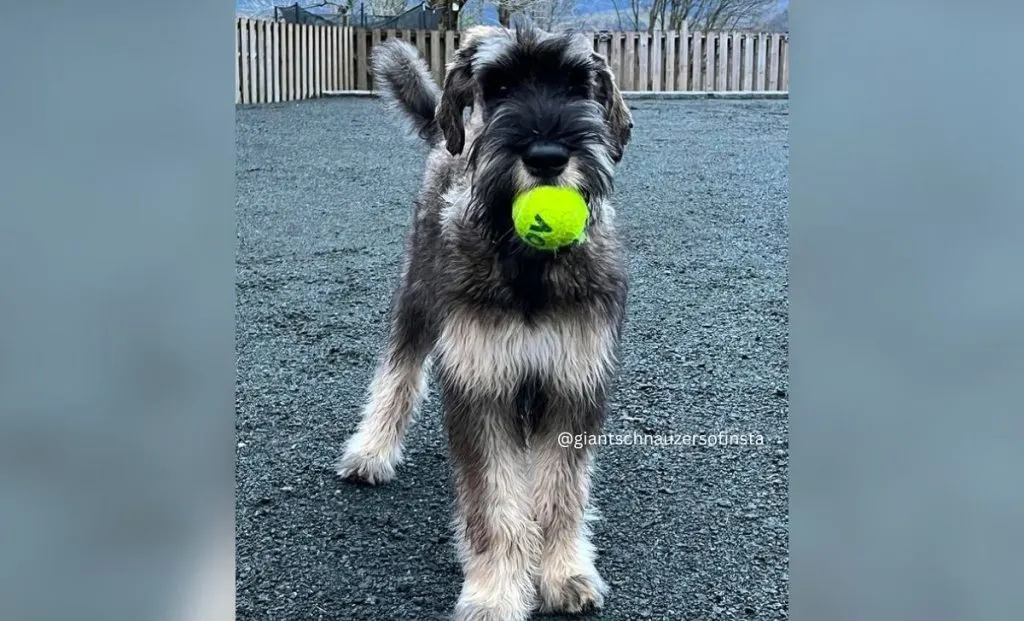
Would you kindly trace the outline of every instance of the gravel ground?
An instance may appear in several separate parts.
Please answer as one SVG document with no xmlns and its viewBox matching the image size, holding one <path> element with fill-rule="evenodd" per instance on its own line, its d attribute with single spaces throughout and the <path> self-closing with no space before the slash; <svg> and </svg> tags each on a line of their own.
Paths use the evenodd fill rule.
<svg viewBox="0 0 1024 621">
<path fill-rule="evenodd" d="M 338 482 L 331 468 L 355 422 L 383 338 L 388 300 L 398 274 L 402 238 L 413 192 L 419 183 L 424 150 L 417 141 L 403 136 L 376 100 L 335 99 L 237 109 L 237 610 L 240 620 L 443 620 L 455 602 L 461 578 L 450 537 L 452 491 L 436 395 L 431 397 L 409 436 L 406 463 L 395 481 L 377 489 Z M 638 619 L 784 619 L 788 617 L 788 429 L 787 417 L 788 101 L 636 101 L 636 134 L 620 169 L 616 191 L 619 220 L 630 250 L 631 292 L 620 382 L 607 428 L 608 433 L 685 434 L 761 434 L 764 444 L 745 446 L 609 446 L 601 450 L 594 494 L 602 519 L 594 524 L 599 569 L 613 588 L 603 612 L 585 618 L 630 621 Z"/>
</svg>

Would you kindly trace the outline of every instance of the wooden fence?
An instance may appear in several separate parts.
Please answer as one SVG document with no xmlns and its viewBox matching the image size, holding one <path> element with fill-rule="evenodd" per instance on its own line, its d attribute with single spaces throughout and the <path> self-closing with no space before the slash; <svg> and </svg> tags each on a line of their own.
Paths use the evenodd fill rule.
<svg viewBox="0 0 1024 621">
<path fill-rule="evenodd" d="M 405 30 L 371 30 L 348 27 L 318 26 L 237 18 L 236 23 L 236 103 L 260 103 L 290 101 L 318 97 L 329 91 L 350 90 L 374 90 L 373 78 L 369 70 L 371 51 L 384 40 L 397 37 L 412 43 L 427 61 L 435 78 L 441 82 L 447 64 L 459 46 L 459 33 L 451 31 Z M 788 34 L 770 33 L 689 31 L 685 26 L 678 32 L 622 32 L 592 35 L 592 47 L 608 59 L 617 77 L 620 89 L 627 91 L 789 91 L 789 63 Z"/>
</svg>

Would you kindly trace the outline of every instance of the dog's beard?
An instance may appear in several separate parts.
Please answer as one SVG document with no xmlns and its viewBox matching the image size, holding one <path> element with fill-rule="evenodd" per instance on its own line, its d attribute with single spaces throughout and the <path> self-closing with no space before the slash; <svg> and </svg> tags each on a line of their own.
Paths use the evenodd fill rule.
<svg viewBox="0 0 1024 621">
<path fill-rule="evenodd" d="M 513 229 L 512 204 L 516 196 L 537 186 L 549 184 L 577 189 L 591 208 L 590 224 L 601 219 L 600 203 L 612 192 L 614 166 L 610 150 L 610 139 L 600 106 L 591 100 L 564 103 L 553 112 L 538 110 L 539 104 L 527 105 L 511 103 L 501 107 L 488 119 L 482 132 L 470 148 L 468 164 L 472 180 L 473 217 L 489 230 L 496 241 L 508 239 Z M 568 146 L 571 153 L 568 165 L 557 178 L 546 180 L 531 175 L 520 160 L 523 149 L 539 136 L 559 140 Z"/>
</svg>

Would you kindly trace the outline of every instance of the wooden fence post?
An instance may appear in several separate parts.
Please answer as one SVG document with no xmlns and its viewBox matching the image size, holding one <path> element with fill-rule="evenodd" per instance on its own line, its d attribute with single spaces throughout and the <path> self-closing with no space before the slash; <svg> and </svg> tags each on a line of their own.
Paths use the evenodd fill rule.
<svg viewBox="0 0 1024 621">
<path fill-rule="evenodd" d="M 651 64 L 649 59 L 651 34 L 645 32 L 639 33 L 638 71 L 637 75 L 638 81 L 637 90 L 646 91 L 650 90 L 650 71 Z"/>
<path fill-rule="evenodd" d="M 736 91 L 740 90 L 740 58 L 741 37 L 737 32 L 732 32 L 729 37 L 730 51 L 730 74 L 728 90 L 732 91 Z"/>
<path fill-rule="evenodd" d="M 778 35 L 773 33 L 769 37 L 769 50 L 768 79 L 767 90 L 771 91 L 775 91 L 779 89 L 778 81 L 779 71 L 779 39 Z"/>
<path fill-rule="evenodd" d="M 702 31 L 693 31 L 691 44 L 691 69 L 692 73 L 691 82 L 691 90 L 698 91 L 703 90 L 702 74 L 703 56 L 702 51 L 703 35 Z"/>
<path fill-rule="evenodd" d="M 728 60 L 728 50 L 729 34 L 724 32 L 720 32 L 717 37 L 716 71 L 715 90 L 720 91 L 726 91 Z"/>
<path fill-rule="evenodd" d="M 788 92 L 789 88 L 789 54 L 788 50 L 789 40 L 788 34 L 782 36 L 780 52 L 781 75 L 780 82 L 780 89 Z"/>
<path fill-rule="evenodd" d="M 328 55 L 327 50 L 328 26 L 322 25 L 316 27 L 317 35 L 317 47 L 318 69 L 317 73 L 318 79 L 318 89 L 317 96 L 322 96 L 324 91 L 328 89 L 327 83 L 328 79 Z"/>
<path fill-rule="evenodd" d="M 357 90 L 367 90 L 367 33 L 365 29 L 357 28 L 353 30 L 356 39 L 355 78 L 354 85 Z"/>
<path fill-rule="evenodd" d="M 279 34 L 280 56 L 280 79 L 281 101 L 289 101 L 289 83 L 288 85 L 290 64 L 288 30 L 289 24 L 281 21 Z"/>
<path fill-rule="evenodd" d="M 638 33 L 632 32 L 625 35 L 624 71 L 626 86 L 626 90 L 636 90 L 637 81 L 635 75 L 635 68 L 637 63 L 636 56 L 636 52 Z"/>
<path fill-rule="evenodd" d="M 248 35 L 247 20 L 242 18 L 239 22 L 240 60 L 241 86 L 241 99 L 242 103 L 250 103 L 251 101 L 249 94 L 250 74 L 250 64 Z"/>
<path fill-rule="evenodd" d="M 679 84 L 679 90 L 685 91 L 690 89 L 689 85 L 691 73 L 690 66 L 690 58 L 692 48 L 690 42 L 690 35 L 688 21 L 684 20 L 682 26 L 679 39 L 679 61 L 678 66 L 679 78 L 677 83 Z"/>
<path fill-rule="evenodd" d="M 353 68 L 355 54 L 353 49 L 354 41 L 354 32 L 353 28 L 349 26 L 344 26 L 342 30 L 342 89 L 347 90 L 354 90 L 353 77 Z"/>
<path fill-rule="evenodd" d="M 324 27 L 325 61 L 325 90 L 337 90 L 335 64 L 336 66 L 336 50 L 335 46 L 337 26 L 330 25 Z"/>
<path fill-rule="evenodd" d="M 446 73 L 448 65 L 453 61 L 456 47 L 455 44 L 455 31 L 446 30 L 444 33 L 445 44 L 445 53 L 443 62 L 443 66 L 445 67 L 444 73 Z"/>
<path fill-rule="evenodd" d="M 299 95 L 300 99 L 307 99 L 310 95 L 309 72 L 310 56 L 308 46 L 308 33 L 309 27 L 305 24 L 297 24 L 298 32 L 298 53 L 300 57 L 300 84 Z"/>
<path fill-rule="evenodd" d="M 704 63 L 703 91 L 714 91 L 715 67 L 715 60 L 717 33 L 711 31 L 707 31 L 703 47 Z"/>
<path fill-rule="evenodd" d="M 430 59 L 427 53 L 426 40 L 426 30 L 416 30 L 415 33 L 417 49 L 421 57 L 425 60 Z"/>
<path fill-rule="evenodd" d="M 443 84 L 444 69 L 441 57 L 441 50 L 440 33 L 436 30 L 432 30 L 430 36 L 431 46 L 431 66 L 435 79 L 438 84 Z"/>
<path fill-rule="evenodd" d="M 285 58 L 284 67 L 284 83 L 285 101 L 291 101 L 296 100 L 298 95 L 296 85 L 297 69 L 296 71 L 297 56 L 295 48 L 295 33 L 294 24 L 285 22 L 283 25 L 284 35 L 284 54 Z"/>
<path fill-rule="evenodd" d="M 742 36 L 743 40 L 743 54 L 742 77 L 742 90 L 747 91 L 753 90 L 753 50 L 754 40 L 751 34 L 745 32 Z"/>
<path fill-rule="evenodd" d="M 327 33 L 326 26 L 316 26 L 317 58 L 317 96 L 320 97 L 326 88 L 326 37 Z"/>
<path fill-rule="evenodd" d="M 255 23 L 257 23 L 258 39 L 259 43 L 257 48 L 257 52 L 260 58 L 259 68 L 260 70 L 260 103 L 269 103 L 272 92 L 270 62 L 269 30 L 267 21 L 260 20 Z"/>
<path fill-rule="evenodd" d="M 659 91 L 668 90 L 663 87 L 664 80 L 663 77 L 664 68 L 663 53 L 663 42 L 667 33 L 662 31 L 658 31 L 655 36 L 652 47 L 652 90 Z"/>
<path fill-rule="evenodd" d="M 676 49 L 676 41 L 679 33 L 674 31 L 667 31 L 665 34 L 665 77 L 664 90 L 669 91 L 677 90 L 675 77 L 676 67 L 675 61 Z"/>
<path fill-rule="evenodd" d="M 270 52 L 269 56 L 270 62 L 269 101 L 275 103 L 280 102 L 280 65 L 279 22 L 269 22 L 268 26 L 269 32 L 269 40 L 268 38 Z"/>
<path fill-rule="evenodd" d="M 373 55 L 377 50 L 382 42 L 382 36 L 385 34 L 379 29 L 372 30 L 371 44 L 371 48 L 367 53 L 366 64 L 369 74 L 367 78 L 369 90 L 373 91 L 378 90 L 372 73 L 372 59 Z"/>
<path fill-rule="evenodd" d="M 618 83 L 619 89 L 625 89 L 622 48 L 622 33 L 618 32 L 613 32 L 611 39 L 611 47 L 609 61 L 610 65 Z"/>
<path fill-rule="evenodd" d="M 349 26 L 345 26 L 342 33 L 343 63 L 343 69 L 342 73 L 343 83 L 342 89 L 351 90 L 355 89 L 353 72 L 354 60 L 354 40 L 355 32 L 353 28 Z"/>
<path fill-rule="evenodd" d="M 304 29 L 303 24 L 291 24 L 293 43 L 292 50 L 294 55 L 292 64 L 294 75 L 294 99 L 299 100 L 305 98 L 304 78 L 305 74 L 305 49 L 303 41 Z"/>
<path fill-rule="evenodd" d="M 251 83 L 252 99 L 253 103 L 262 103 L 261 95 L 262 77 L 261 73 L 262 57 L 259 47 L 260 47 L 259 24 L 258 20 L 249 20 L 249 43 L 251 70 Z"/>
<path fill-rule="evenodd" d="M 245 99 L 244 95 L 247 85 L 247 74 L 246 76 L 247 64 L 245 61 L 245 47 L 244 30 L 242 26 L 242 19 L 236 18 L 235 32 L 236 40 L 236 103 L 245 103 Z"/>
<path fill-rule="evenodd" d="M 316 67 L 315 40 L 315 26 L 308 24 L 303 24 L 302 26 L 304 33 L 304 42 L 303 55 L 305 59 L 305 70 L 306 90 L 303 98 L 311 98 L 316 96 L 316 81 L 315 77 Z"/>
<path fill-rule="evenodd" d="M 766 46 L 767 41 L 765 33 L 759 33 L 757 36 L 757 52 L 756 69 L 754 90 L 759 91 L 765 90 L 766 62 L 767 61 Z"/>
<path fill-rule="evenodd" d="M 258 52 L 258 33 L 255 20 L 248 20 L 247 26 L 249 42 L 250 70 L 250 100 L 254 103 L 259 103 L 259 89 L 260 85 L 259 74 L 259 66 L 260 60 Z"/>
</svg>

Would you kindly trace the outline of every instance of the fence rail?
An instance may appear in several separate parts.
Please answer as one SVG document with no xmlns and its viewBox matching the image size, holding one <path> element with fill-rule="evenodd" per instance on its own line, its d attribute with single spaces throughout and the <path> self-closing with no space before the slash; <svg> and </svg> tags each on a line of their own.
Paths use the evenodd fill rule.
<svg viewBox="0 0 1024 621">
<path fill-rule="evenodd" d="M 236 23 L 236 103 L 270 103 L 319 97 L 331 90 L 375 90 L 369 63 L 373 48 L 389 38 L 400 38 L 412 43 L 426 60 L 436 81 L 441 82 L 445 68 L 459 46 L 459 32 L 430 30 L 386 30 L 300 24 L 237 18 Z M 789 91 L 789 34 L 771 33 L 689 31 L 685 26 L 680 31 L 595 33 L 590 40 L 593 49 L 607 58 L 623 91 Z"/>
</svg>

